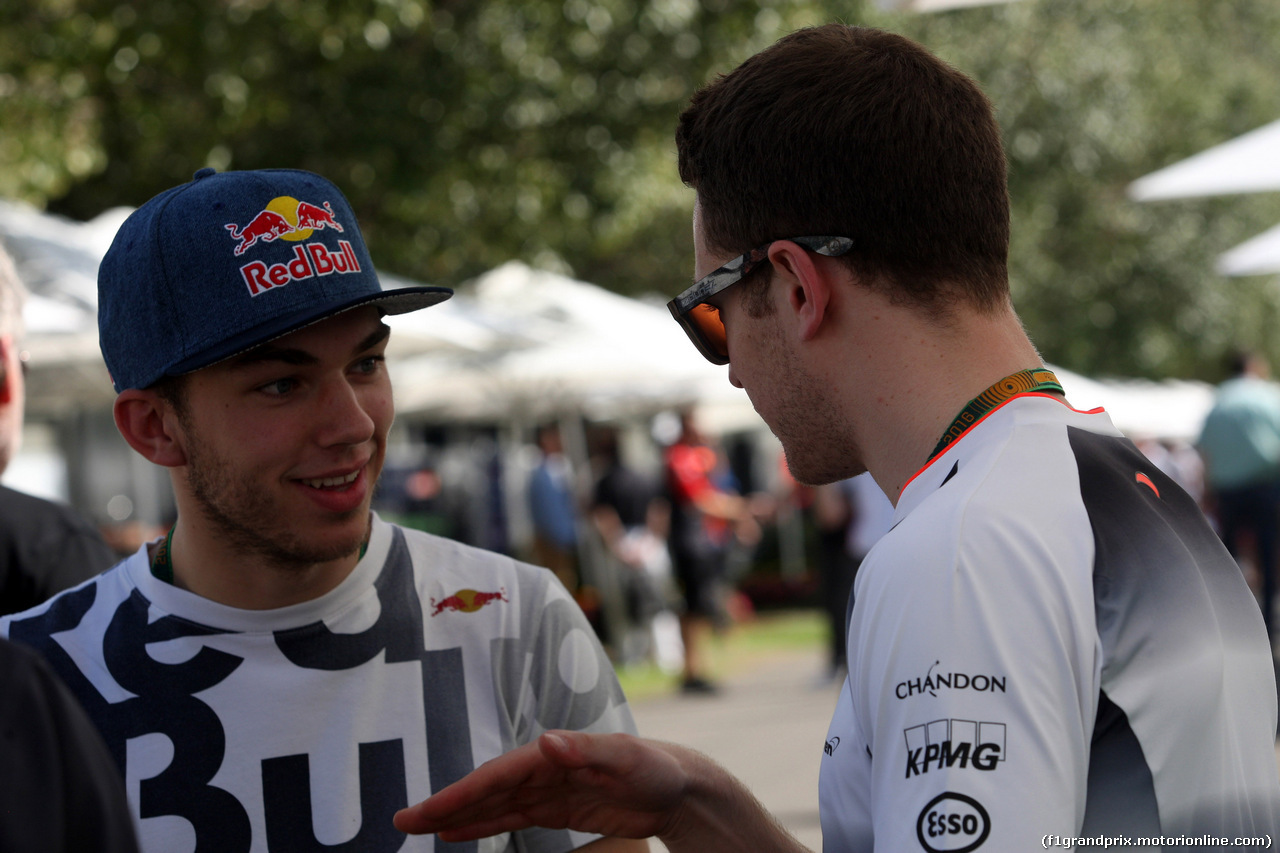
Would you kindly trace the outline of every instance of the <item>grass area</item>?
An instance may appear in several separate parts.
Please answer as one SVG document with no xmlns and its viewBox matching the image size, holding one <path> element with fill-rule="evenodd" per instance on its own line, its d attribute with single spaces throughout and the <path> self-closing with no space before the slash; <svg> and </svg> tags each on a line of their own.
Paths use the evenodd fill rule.
<svg viewBox="0 0 1280 853">
<path fill-rule="evenodd" d="M 713 679 L 724 679 L 748 668 L 773 654 L 823 648 L 826 642 L 826 626 L 823 614 L 815 610 L 797 610 L 759 614 L 715 636 L 708 650 L 708 658 Z M 653 664 L 647 663 L 616 667 L 618 679 L 628 699 L 632 701 L 672 692 L 677 688 L 678 677 L 664 673 Z"/>
</svg>

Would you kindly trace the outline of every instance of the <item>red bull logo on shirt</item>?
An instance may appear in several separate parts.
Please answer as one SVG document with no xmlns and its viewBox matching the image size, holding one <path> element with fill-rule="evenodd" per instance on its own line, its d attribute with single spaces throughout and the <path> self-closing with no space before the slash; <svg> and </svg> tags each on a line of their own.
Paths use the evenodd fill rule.
<svg viewBox="0 0 1280 853">
<path fill-rule="evenodd" d="M 495 601 L 508 602 L 504 587 L 495 592 L 484 592 L 468 589 L 464 589 L 438 600 L 433 597 L 429 599 L 433 617 L 446 610 L 469 613 L 477 611 Z"/>
<path fill-rule="evenodd" d="M 233 253 L 239 257 L 259 242 L 266 244 L 279 240 L 298 242 L 307 240 L 317 231 L 329 228 L 343 234 L 344 228 L 335 219 L 329 202 L 325 201 L 319 206 L 285 196 L 274 199 L 245 225 L 228 223 L 224 226 L 237 243 Z M 252 297 L 273 288 L 313 277 L 362 271 L 351 243 L 340 239 L 338 253 L 319 243 L 296 246 L 291 261 L 269 265 L 261 261 L 253 261 L 242 266 L 240 271 Z"/>
</svg>

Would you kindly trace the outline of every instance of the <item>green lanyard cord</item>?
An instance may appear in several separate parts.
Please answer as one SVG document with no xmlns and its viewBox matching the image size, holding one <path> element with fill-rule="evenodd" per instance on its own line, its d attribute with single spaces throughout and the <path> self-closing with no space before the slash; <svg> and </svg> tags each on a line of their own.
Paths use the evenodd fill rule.
<svg viewBox="0 0 1280 853">
<path fill-rule="evenodd" d="M 1053 372 L 1043 367 L 1018 372 L 1000 380 L 967 404 L 948 428 L 930 455 L 930 461 L 947 449 L 952 442 L 989 412 L 1007 400 L 1019 394 L 1045 392 L 1066 395 Z"/>
<path fill-rule="evenodd" d="M 168 530 L 164 541 L 157 548 L 151 559 L 151 572 L 154 577 L 163 582 L 174 585 L 174 573 L 172 559 L 172 543 L 176 524 Z M 361 543 L 358 559 L 363 559 L 368 549 L 368 540 Z"/>
</svg>

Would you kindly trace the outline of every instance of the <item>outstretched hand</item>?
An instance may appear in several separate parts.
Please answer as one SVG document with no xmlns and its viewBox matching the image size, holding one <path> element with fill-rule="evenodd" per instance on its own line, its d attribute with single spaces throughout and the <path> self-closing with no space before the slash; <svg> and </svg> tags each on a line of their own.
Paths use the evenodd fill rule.
<svg viewBox="0 0 1280 853">
<path fill-rule="evenodd" d="M 686 760 L 697 755 L 686 749 L 622 734 L 594 734 L 554 731 L 486 763 L 467 776 L 419 804 L 400 811 L 393 820 L 397 829 L 410 834 L 435 833 L 444 841 L 463 841 L 531 827 L 566 828 L 609 836 L 641 839 L 670 832 L 690 778 Z"/>
</svg>

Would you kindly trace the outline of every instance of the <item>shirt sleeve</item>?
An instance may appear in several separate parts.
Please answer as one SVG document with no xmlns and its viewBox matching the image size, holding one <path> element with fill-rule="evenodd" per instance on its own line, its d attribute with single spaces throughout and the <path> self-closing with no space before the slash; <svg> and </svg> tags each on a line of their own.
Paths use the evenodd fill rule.
<svg viewBox="0 0 1280 853">
<path fill-rule="evenodd" d="M 961 542 L 942 536 L 921 544 L 921 537 L 896 537 L 898 547 L 875 550 L 870 560 L 890 559 L 893 566 L 860 589 L 851 630 L 851 677 L 856 716 L 870 756 L 869 804 L 876 850 L 1039 850 L 1043 835 L 1073 835 L 1083 819 L 1091 733 L 1096 712 L 1096 652 L 1091 610 L 1046 544 L 1037 539 L 1033 524 L 1004 529 L 995 521 L 966 532 Z"/>
</svg>

